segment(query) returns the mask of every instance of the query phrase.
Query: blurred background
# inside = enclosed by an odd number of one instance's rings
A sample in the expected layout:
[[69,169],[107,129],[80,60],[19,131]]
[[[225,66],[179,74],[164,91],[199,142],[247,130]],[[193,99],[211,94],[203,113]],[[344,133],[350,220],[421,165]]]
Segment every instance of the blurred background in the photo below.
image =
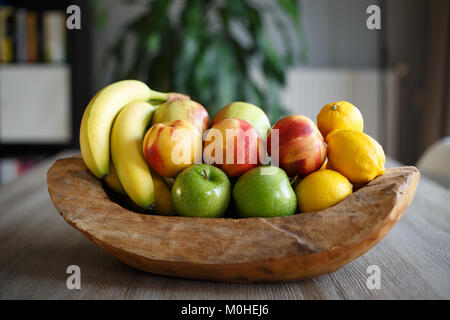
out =
[[[444,154],[450,154],[450,141],[441,139],[450,135],[450,23],[450,0],[240,0],[156,0],[12,1],[0,1],[0,183],[6,183],[25,173],[42,160],[64,150],[78,148],[78,131],[85,106],[96,92],[113,81],[129,78],[144,80],[153,89],[160,91],[176,91],[188,94],[207,108],[211,117],[230,101],[244,100],[264,108],[273,124],[285,114],[303,114],[315,120],[322,106],[332,101],[347,100],[356,105],[364,116],[366,132],[382,144],[388,156],[408,165],[415,165],[434,142],[443,141]],[[367,21],[374,11],[366,12],[372,4],[380,8],[380,29],[368,29]],[[73,15],[78,14],[78,26]]]

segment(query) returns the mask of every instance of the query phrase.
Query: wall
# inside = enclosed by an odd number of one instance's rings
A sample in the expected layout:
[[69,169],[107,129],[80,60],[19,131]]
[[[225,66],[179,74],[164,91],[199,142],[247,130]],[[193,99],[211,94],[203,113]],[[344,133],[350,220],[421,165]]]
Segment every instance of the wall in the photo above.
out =
[[392,68],[400,68],[402,74],[400,99],[398,103],[399,122],[398,123],[398,160],[407,164],[415,164],[420,155],[419,146],[419,124],[421,120],[420,101],[424,88],[425,82],[426,61],[425,57],[427,42],[427,31],[429,8],[426,0],[396,0],[394,1],[386,1],[388,14],[386,23],[388,30],[388,65]]
[[372,4],[377,4],[378,0],[301,0],[301,15],[303,19],[304,27],[308,44],[309,59],[304,64],[308,66],[331,67],[376,67],[378,63],[379,46],[378,42],[379,38],[379,31],[372,30],[368,30],[366,26],[366,20],[368,16],[366,12],[367,7]]

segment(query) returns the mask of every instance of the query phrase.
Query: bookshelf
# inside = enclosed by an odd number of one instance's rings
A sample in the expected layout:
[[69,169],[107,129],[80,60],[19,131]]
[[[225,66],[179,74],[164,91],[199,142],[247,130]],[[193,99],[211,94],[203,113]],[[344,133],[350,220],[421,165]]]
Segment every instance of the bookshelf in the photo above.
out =
[[0,63],[0,184],[14,177],[13,170],[18,176],[38,162],[56,153],[69,148],[78,148],[78,133],[83,111],[91,96],[91,84],[90,65],[91,61],[90,36],[91,32],[90,1],[86,0],[68,1],[34,1],[26,0],[4,1],[0,0],[0,7],[11,5],[26,12],[33,12],[41,16],[47,12],[59,13],[63,15],[65,24],[67,6],[75,4],[80,7],[82,15],[81,30],[65,30],[65,59],[48,59],[43,51],[43,34],[39,35],[38,40],[41,46],[38,59],[26,61],[23,54],[21,60],[17,55],[7,63]]

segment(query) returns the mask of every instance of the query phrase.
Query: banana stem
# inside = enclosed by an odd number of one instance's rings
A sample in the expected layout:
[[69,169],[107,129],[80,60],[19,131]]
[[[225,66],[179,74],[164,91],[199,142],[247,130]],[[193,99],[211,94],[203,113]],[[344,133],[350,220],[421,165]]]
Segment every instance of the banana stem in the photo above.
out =
[[150,100],[165,101],[169,98],[170,93],[166,93],[155,91],[152,90],[149,101]]
[[166,93],[155,91],[152,90],[151,96],[149,100],[152,101],[156,101],[169,102],[177,100],[190,100],[190,97],[186,95],[180,93],[172,92]]

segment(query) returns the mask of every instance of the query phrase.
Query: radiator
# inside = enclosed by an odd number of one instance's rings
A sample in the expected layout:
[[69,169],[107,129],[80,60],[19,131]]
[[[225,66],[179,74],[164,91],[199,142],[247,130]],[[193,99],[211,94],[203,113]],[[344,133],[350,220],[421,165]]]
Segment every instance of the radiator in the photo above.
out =
[[[364,119],[364,131],[379,141],[385,148],[390,142],[393,148],[392,133],[397,117],[395,113],[396,108],[397,86],[394,72],[388,71],[384,72],[368,69],[361,70],[339,69],[309,69],[299,68],[289,71],[287,78],[287,84],[283,95],[286,108],[290,114],[302,114],[316,121],[316,116],[324,105],[334,101],[345,100],[350,102],[357,106],[363,115]],[[382,90],[384,85],[386,90]]]

